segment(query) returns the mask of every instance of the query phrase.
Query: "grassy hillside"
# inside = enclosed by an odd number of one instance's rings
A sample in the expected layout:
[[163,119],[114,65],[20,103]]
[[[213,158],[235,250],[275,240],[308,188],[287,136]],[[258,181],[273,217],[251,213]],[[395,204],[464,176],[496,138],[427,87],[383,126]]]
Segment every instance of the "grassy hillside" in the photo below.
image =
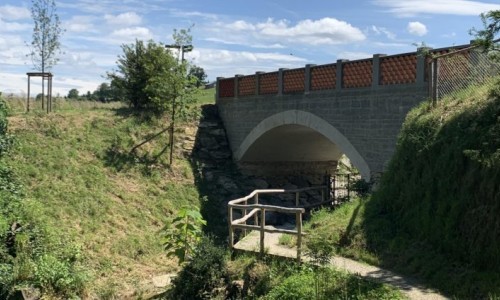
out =
[[310,226],[325,231],[325,237],[335,243],[340,253],[390,267],[425,280],[445,293],[462,298],[480,298],[500,294],[500,192],[500,81],[495,85],[484,86],[441,101],[435,108],[424,102],[409,113],[400,135],[396,152],[380,183],[378,191],[369,199],[353,203],[331,214],[319,213]]
[[[117,103],[107,105],[81,102],[65,103],[49,115],[41,112],[26,114],[18,112],[23,100],[7,100],[11,114],[9,118],[10,131],[15,137],[15,143],[5,163],[11,168],[23,190],[22,210],[30,223],[39,225],[47,242],[41,247],[61,247],[78,256],[78,264],[84,272],[84,290],[88,297],[106,298],[114,295],[119,297],[148,295],[155,292],[150,278],[177,270],[176,262],[166,259],[161,243],[159,231],[168,219],[180,208],[186,205],[199,206],[200,198],[188,158],[190,144],[186,145],[186,136],[195,136],[197,118],[179,125],[176,134],[175,160],[173,166],[169,167],[168,152],[161,154],[168,145],[168,134],[164,133],[158,138],[131,152],[133,146],[167,127],[169,123],[167,119],[135,114]],[[213,102],[213,90],[204,91],[199,103]],[[28,274],[36,272],[38,261],[33,261],[33,269],[27,269],[25,281],[36,280]],[[24,278],[17,278],[20,283]]]

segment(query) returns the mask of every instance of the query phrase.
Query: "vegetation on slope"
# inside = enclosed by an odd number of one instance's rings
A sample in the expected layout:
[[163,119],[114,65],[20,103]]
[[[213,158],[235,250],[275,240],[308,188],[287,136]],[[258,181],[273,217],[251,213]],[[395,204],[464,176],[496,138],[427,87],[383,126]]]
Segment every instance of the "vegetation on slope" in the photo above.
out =
[[[168,133],[130,152],[133,146],[165,128],[169,121],[159,117],[150,117],[146,114],[136,114],[126,108],[113,104],[99,108],[86,107],[80,102],[75,102],[75,107],[65,103],[66,110],[47,115],[43,113],[19,114],[10,117],[10,132],[17,138],[8,160],[2,160],[23,188],[24,195],[20,210],[26,215],[27,220],[18,217],[7,211],[8,219],[2,223],[2,232],[8,232],[12,224],[36,226],[39,239],[28,238],[24,247],[42,249],[41,255],[36,253],[29,260],[21,262],[19,256],[13,258],[15,268],[24,268],[27,262],[26,278],[11,278],[15,286],[0,283],[4,288],[19,289],[19,285],[39,287],[46,295],[51,285],[41,286],[33,276],[41,268],[38,258],[47,253],[65,261],[77,261],[83,276],[79,287],[70,286],[52,292],[53,296],[65,297],[74,294],[104,298],[114,295],[126,296],[133,292],[137,296],[155,292],[150,280],[152,276],[170,273],[177,269],[175,262],[166,258],[162,245],[159,231],[167,221],[180,208],[186,205],[199,206],[199,195],[189,161],[184,155],[182,144],[176,146],[176,162],[170,169],[166,155],[159,155],[168,145]],[[186,123],[176,132],[178,141],[183,141],[184,131],[194,132],[195,127]],[[72,280],[76,278],[73,274],[62,274]],[[1,197],[7,203],[13,203],[7,198]]]
[[[10,186],[14,189],[0,189],[2,208],[0,222],[2,235],[0,273],[0,285],[4,290],[3,299],[9,292],[35,286],[47,299],[63,299],[75,297],[105,299],[146,297],[165,291],[152,286],[151,277],[181,271],[166,297],[198,299],[210,295],[223,298],[231,293],[235,298],[260,297],[272,292],[267,298],[294,299],[302,293],[311,293],[309,285],[299,285],[285,295],[281,294],[297,281],[310,280],[315,273],[310,267],[297,268],[294,263],[263,261],[243,256],[231,262],[225,248],[218,246],[209,237],[204,239],[180,270],[175,261],[168,259],[162,245],[162,229],[183,206],[200,206],[209,224],[205,229],[211,232],[227,231],[217,206],[221,200],[207,192],[206,182],[199,178],[199,165],[192,161],[189,143],[195,143],[197,119],[192,119],[177,128],[175,162],[170,168],[167,155],[158,155],[169,145],[167,132],[133,151],[135,145],[163,130],[168,121],[160,117],[135,113],[118,104],[100,105],[77,101],[62,101],[56,112],[48,115],[37,112],[26,114],[13,113],[10,119],[10,131],[17,139],[8,159],[0,160],[8,175],[1,173],[2,187]],[[383,285],[369,283],[346,274],[325,270],[337,279],[324,287],[331,294],[356,295],[358,299],[403,297],[398,292]],[[213,90],[202,91],[198,101],[199,105],[213,102]],[[8,100],[12,112],[22,107],[22,101]],[[14,238],[10,234],[13,223],[22,228]],[[229,161],[224,176],[233,176],[235,171]],[[234,289],[234,282],[244,282],[245,289]]]
[[500,184],[500,81],[493,85],[485,86],[439,102],[436,108],[424,103],[410,112],[401,131],[396,152],[374,195],[368,200],[357,201],[331,214],[323,213],[317,215],[309,226],[325,231],[325,238],[335,243],[340,253],[391,267],[424,279],[447,294],[463,298],[473,298],[500,295]]

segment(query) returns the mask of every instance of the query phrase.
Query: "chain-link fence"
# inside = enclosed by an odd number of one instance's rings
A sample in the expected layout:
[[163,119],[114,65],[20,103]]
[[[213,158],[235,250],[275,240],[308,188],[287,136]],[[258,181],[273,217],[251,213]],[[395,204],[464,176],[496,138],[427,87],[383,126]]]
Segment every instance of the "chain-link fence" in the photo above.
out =
[[485,52],[481,47],[475,46],[472,46],[451,51],[434,52],[429,67],[431,82],[431,97],[434,102],[446,95],[451,96],[466,92],[475,87],[492,82],[496,77],[500,75],[500,61],[492,56],[491,53]]

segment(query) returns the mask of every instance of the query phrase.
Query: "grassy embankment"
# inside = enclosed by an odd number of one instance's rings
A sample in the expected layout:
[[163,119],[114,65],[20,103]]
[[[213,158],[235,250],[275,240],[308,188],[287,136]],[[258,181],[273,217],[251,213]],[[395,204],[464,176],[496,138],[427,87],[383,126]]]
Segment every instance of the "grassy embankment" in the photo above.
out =
[[[167,154],[158,155],[168,144],[168,133],[130,153],[130,148],[169,125],[169,121],[165,119],[136,115],[119,103],[106,104],[81,101],[55,101],[54,113],[47,115],[39,108],[39,101],[34,105],[31,114],[24,114],[25,100],[6,100],[10,110],[10,131],[15,137],[15,144],[6,163],[12,168],[25,193],[24,210],[30,220],[52,236],[44,246],[67,247],[74,249],[82,256],[81,268],[88,271],[85,275],[87,279],[86,292],[99,298],[133,292],[137,295],[150,293],[153,288],[147,282],[154,276],[177,270],[176,262],[166,259],[161,245],[159,231],[168,219],[183,205],[199,205],[199,195],[188,158],[183,154],[182,143],[184,134],[195,132],[195,127],[189,122],[179,125],[174,166],[169,168]],[[199,104],[213,102],[213,90],[200,92]],[[16,274],[19,282],[30,282],[29,275]]]
[[323,233],[328,240],[336,245],[338,253],[374,264],[381,265],[419,278],[448,295],[460,298],[500,297],[500,203],[500,80],[495,85],[484,86],[441,101],[434,108],[425,102],[410,112],[401,131],[396,152],[380,183],[379,189],[370,198],[351,203],[331,213],[321,212],[315,216],[309,226]]
[[[0,254],[5,261],[0,262],[0,287],[17,289],[27,286],[39,287],[48,299],[73,297],[107,299],[144,297],[163,291],[152,286],[151,277],[177,271],[178,267],[175,261],[166,258],[161,245],[160,229],[179,208],[185,205],[203,206],[207,204],[189,158],[189,146],[196,134],[197,117],[178,125],[174,166],[168,166],[168,155],[159,155],[169,143],[167,133],[131,153],[133,146],[168,126],[168,120],[134,113],[119,103],[106,104],[56,100],[53,114],[46,115],[35,103],[31,113],[24,114],[25,100],[6,100],[10,109],[10,131],[15,137],[15,143],[7,158],[0,160],[0,165],[5,165],[12,170],[16,181],[20,183],[22,192],[14,208],[2,202],[0,226],[9,233],[1,235],[5,252]],[[214,265],[226,280],[246,280],[250,285],[265,284],[258,292],[252,287],[254,295],[262,295],[276,288],[269,296],[278,295],[303,277],[308,281],[288,294],[311,293],[310,282],[314,275],[311,270],[269,265],[243,256],[222,269]],[[333,294],[354,295],[361,299],[373,297],[401,297],[399,293],[385,286],[368,283],[348,275],[333,272],[328,274],[336,278],[328,287]],[[198,94],[198,105],[213,103],[213,89]],[[12,236],[9,230],[12,223],[18,223],[17,235]],[[209,223],[222,222],[205,216]],[[222,278],[214,278],[217,283],[227,284]],[[208,260],[204,255],[201,260],[204,265]]]

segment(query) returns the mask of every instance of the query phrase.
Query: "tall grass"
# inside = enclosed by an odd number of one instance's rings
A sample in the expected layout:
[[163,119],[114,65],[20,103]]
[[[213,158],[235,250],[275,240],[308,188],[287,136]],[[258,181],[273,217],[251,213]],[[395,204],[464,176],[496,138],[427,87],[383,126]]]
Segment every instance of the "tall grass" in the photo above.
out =
[[[101,104],[96,108],[93,103],[67,101],[65,111],[60,107],[50,114],[42,113],[16,113],[11,102],[10,132],[16,136],[16,142],[8,163],[25,189],[27,198],[31,204],[27,207],[34,222],[42,224],[52,234],[61,236],[81,247],[81,256],[86,270],[95,277],[85,293],[98,298],[111,293],[109,287],[114,287],[115,298],[134,292],[137,282],[149,281],[152,276],[173,272],[177,268],[175,262],[166,258],[160,240],[159,231],[172,214],[185,205],[199,205],[200,197],[194,182],[194,175],[180,145],[175,147],[175,159],[173,167],[169,165],[167,155],[159,155],[168,144],[168,135],[164,134],[132,152],[133,146],[165,128],[169,123],[166,118],[135,113],[115,103]],[[183,141],[184,130],[188,124],[179,124],[178,140]],[[155,289],[146,284],[149,294]]]
[[336,244],[341,254],[382,265],[419,278],[448,295],[460,298],[485,298],[500,296],[500,203],[500,81],[456,94],[441,101],[434,107],[424,102],[409,113],[400,134],[396,151],[376,191],[368,201],[349,204],[331,215],[323,212],[313,217],[311,226],[320,231],[325,231],[326,237]]

